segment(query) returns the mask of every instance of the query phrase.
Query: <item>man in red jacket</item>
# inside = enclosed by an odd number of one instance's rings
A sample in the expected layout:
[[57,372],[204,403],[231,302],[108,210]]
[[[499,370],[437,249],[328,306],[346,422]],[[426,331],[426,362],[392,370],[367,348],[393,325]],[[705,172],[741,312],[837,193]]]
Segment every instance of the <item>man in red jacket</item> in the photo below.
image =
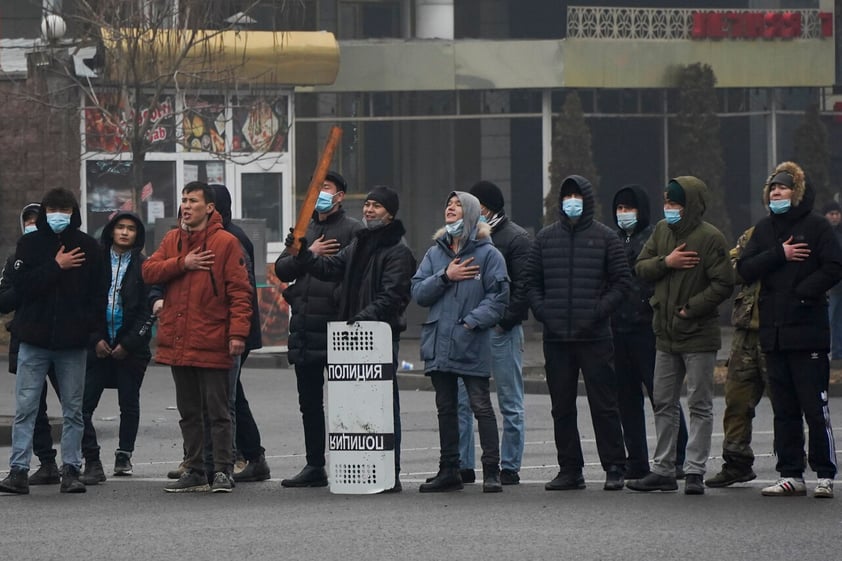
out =
[[159,314],[158,343],[155,361],[171,365],[175,386],[187,468],[178,480],[166,486],[166,492],[207,491],[209,478],[204,471],[202,454],[204,438],[203,415],[209,415],[215,472],[210,489],[214,492],[229,492],[234,488],[231,476],[233,462],[228,373],[232,364],[232,357],[243,353],[250,326],[252,289],[249,283],[243,251],[237,238],[223,229],[222,218],[215,210],[212,188],[201,182],[190,182],[182,190],[180,227],[167,233],[158,249],[143,265],[144,282],[165,285],[165,302]]

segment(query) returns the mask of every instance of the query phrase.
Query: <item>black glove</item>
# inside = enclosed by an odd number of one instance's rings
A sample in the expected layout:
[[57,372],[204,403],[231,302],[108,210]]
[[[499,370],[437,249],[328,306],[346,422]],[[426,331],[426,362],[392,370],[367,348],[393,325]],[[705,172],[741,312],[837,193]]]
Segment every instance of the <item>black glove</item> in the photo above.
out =
[[353,316],[347,320],[346,324],[349,325],[353,325],[358,322],[361,321],[363,321],[357,316]]
[[[285,239],[284,243],[287,248],[292,247],[295,241],[294,232],[294,228],[290,226],[289,232]],[[301,249],[308,248],[309,244],[306,237],[301,237],[297,239],[301,243],[300,247]]]

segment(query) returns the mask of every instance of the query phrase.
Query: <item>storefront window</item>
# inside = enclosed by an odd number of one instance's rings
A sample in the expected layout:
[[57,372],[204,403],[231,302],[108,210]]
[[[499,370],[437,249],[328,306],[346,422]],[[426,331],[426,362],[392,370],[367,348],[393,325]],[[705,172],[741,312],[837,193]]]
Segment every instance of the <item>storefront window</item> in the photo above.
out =
[[241,182],[243,218],[265,219],[266,223],[267,242],[282,242],[281,234],[283,203],[283,173],[240,173]]
[[[146,136],[149,143],[149,151],[162,152],[175,152],[175,104],[173,96],[162,96],[156,106],[150,110],[150,103],[139,105],[115,91],[98,92],[96,100],[89,99],[84,112],[85,124],[85,146],[88,151],[93,152],[120,153],[129,151],[131,135],[131,123],[150,123]],[[135,112],[139,107],[139,115]]]
[[185,150],[191,152],[206,152],[220,154],[225,152],[226,127],[225,100],[223,96],[201,96],[186,99],[186,106],[182,121],[182,136],[181,140]]
[[185,161],[184,166],[184,184],[194,181],[201,181],[210,184],[225,184],[225,163],[222,161]]
[[[93,236],[98,239],[105,224],[120,210],[133,210],[131,183],[131,164],[126,161],[86,161],[87,197],[87,231]],[[153,224],[157,218],[174,216],[177,208],[175,202],[175,162],[152,161],[143,163],[143,184],[140,191],[140,197],[147,219],[147,224]]]
[[279,96],[274,98],[266,97],[241,97],[232,99],[233,111],[233,131],[231,152],[283,152],[287,150],[286,143],[289,122],[287,113],[288,109],[288,96]]

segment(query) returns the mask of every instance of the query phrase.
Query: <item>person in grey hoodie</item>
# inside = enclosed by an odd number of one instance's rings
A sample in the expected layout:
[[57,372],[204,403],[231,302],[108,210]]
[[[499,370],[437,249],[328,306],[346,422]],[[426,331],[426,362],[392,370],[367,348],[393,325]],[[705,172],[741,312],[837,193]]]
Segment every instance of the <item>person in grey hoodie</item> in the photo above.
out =
[[445,227],[436,232],[434,245],[428,250],[412,280],[412,296],[419,305],[430,308],[429,316],[422,326],[420,352],[426,374],[430,376],[435,389],[441,454],[438,474],[420,486],[420,492],[442,492],[463,489],[460,473],[459,426],[457,414],[459,377],[464,382],[471,406],[478,423],[484,477],[483,492],[502,492],[499,471],[499,438],[495,415],[490,401],[489,382],[491,371],[491,330],[503,318],[509,298],[509,279],[504,258],[491,241],[491,228],[480,220],[480,203],[476,197],[466,192],[454,191],[448,196],[445,212]]

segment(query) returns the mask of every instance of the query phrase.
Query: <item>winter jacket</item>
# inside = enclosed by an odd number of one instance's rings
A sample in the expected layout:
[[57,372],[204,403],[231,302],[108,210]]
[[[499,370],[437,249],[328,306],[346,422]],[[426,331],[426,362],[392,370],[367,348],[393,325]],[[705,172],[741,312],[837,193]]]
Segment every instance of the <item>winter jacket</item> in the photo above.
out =
[[413,254],[402,238],[406,232],[401,220],[394,220],[385,226],[374,230],[362,229],[357,231],[351,244],[332,256],[315,256],[310,251],[299,252],[297,259],[312,275],[323,280],[341,280],[337,319],[341,321],[379,321],[388,323],[391,327],[393,340],[399,340],[399,334],[406,329],[405,311],[410,299],[410,282],[416,263]]
[[[0,314],[10,314],[14,312],[18,306],[18,296],[12,285],[9,275],[14,268],[15,254],[13,253],[7,257],[3,268],[0,272]],[[9,361],[9,372],[16,373],[17,369],[17,361],[19,346],[20,342],[12,331],[13,317],[5,325],[6,329],[10,332],[9,351],[8,355]],[[20,221],[21,233],[24,234],[24,215],[33,209],[40,213],[40,203],[29,203],[21,210],[20,217]]]
[[[245,253],[247,270],[252,288],[252,311],[250,331],[246,341],[246,350],[249,351],[262,348],[262,334],[256,283],[254,245],[242,228],[232,222],[231,202],[230,193],[224,185],[214,184],[209,186],[214,190],[215,209],[222,217],[223,229],[236,237],[239,241]],[[258,264],[263,268],[266,264]]]
[[[421,327],[420,357],[425,363],[425,373],[440,372],[487,377],[491,375],[491,329],[503,319],[509,296],[509,281],[505,260],[490,239],[490,226],[477,222],[479,214],[479,202],[471,195],[476,204],[476,213],[463,192],[456,192],[462,202],[466,235],[457,253],[452,252],[449,235],[442,228],[434,236],[435,243],[426,253],[412,279],[412,296],[419,305],[430,308],[427,319]],[[449,281],[445,274],[448,265],[457,257],[464,261],[470,258],[480,267],[478,275],[473,280]]]
[[[651,330],[653,313],[649,301],[654,292],[653,284],[641,278],[633,273],[635,263],[645,243],[649,238],[654,230],[654,226],[650,222],[650,205],[648,196],[643,188],[638,185],[629,185],[622,188],[615,194],[613,206],[615,223],[618,229],[617,233],[624,246],[625,254],[632,273],[632,281],[630,289],[620,306],[613,314],[611,320],[612,333],[638,333],[641,329]],[[637,223],[630,233],[617,224],[616,212],[618,204],[617,199],[625,192],[631,194],[637,202]]]
[[[794,179],[791,209],[783,214],[773,214],[759,221],[737,265],[740,276],[747,282],[760,281],[759,311],[760,315],[760,342],[763,352],[805,350],[825,352],[829,350],[830,335],[826,291],[842,278],[842,251],[831,226],[824,217],[813,214],[814,192],[806,183],[802,169],[792,162],[783,162],[769,178],[781,171],[789,171]],[[810,250],[810,256],[804,261],[786,261],[783,245],[791,236],[794,243],[807,243]],[[764,202],[768,205],[770,186],[768,180],[764,190]]]
[[[275,263],[275,274],[281,281],[291,283],[282,294],[291,307],[291,317],[289,326],[288,353],[289,362],[293,364],[325,364],[327,360],[327,323],[338,319],[341,275],[337,276],[338,281],[327,281],[321,280],[306,272],[305,268],[290,254],[285,250]],[[320,221],[315,211],[307,227],[306,237],[310,242],[320,238],[338,240],[341,249],[347,247],[354,238],[355,233],[363,228],[361,222],[346,215],[342,208]]]
[[[151,330],[147,329],[142,335],[140,330],[151,316],[152,303],[164,296],[159,286],[149,287],[144,282],[142,274],[142,265],[146,258],[142,252],[145,242],[145,228],[139,217],[133,213],[123,211],[116,214],[105,226],[101,235],[102,253],[105,266],[105,277],[108,284],[109,303],[106,312],[106,321],[103,325],[104,330],[94,334],[92,349],[99,340],[105,340],[113,348],[119,344],[131,354],[146,359],[150,358],[149,342],[151,338]],[[137,224],[137,234],[133,248],[128,252],[121,255],[112,252],[112,234],[117,221],[126,217],[130,218]],[[116,335],[112,340],[108,328],[111,323],[109,316],[113,317],[115,304],[123,311]],[[111,282],[114,271],[113,266],[126,268],[119,286],[113,286]]]
[[[702,219],[706,207],[705,198],[707,187],[701,180],[691,176],[682,176],[674,179],[684,190],[686,202],[681,220],[671,225],[664,220],[659,221],[637,260],[635,271],[640,278],[655,283],[655,292],[650,301],[654,312],[653,321],[657,349],[669,353],[709,352],[718,350],[721,346],[718,306],[730,297],[734,283],[734,272],[729,260],[728,244],[720,231]],[[675,248],[686,242],[685,251],[697,251],[701,263],[690,269],[673,269],[666,266],[665,259]],[[681,317],[678,312],[683,309],[687,317]]]
[[[156,362],[177,366],[188,366],[229,370],[233,362],[229,352],[229,341],[235,338],[245,341],[249,333],[252,310],[252,289],[249,283],[243,251],[238,239],[223,230],[221,214],[212,212],[205,230],[189,232],[182,228],[169,231],[154,254],[144,262],[142,269],[145,283],[165,285],[165,303],[159,315],[157,352],[155,358]],[[210,270],[185,270],[184,257],[194,249],[209,250],[214,253],[214,263]]]
[[619,306],[630,290],[632,279],[622,244],[616,233],[606,226],[594,220],[595,201],[592,187],[588,179],[574,175],[564,180],[575,182],[584,199],[582,215],[574,223],[560,209],[561,219],[538,232],[532,247],[528,275],[530,304],[534,316],[544,324],[543,335],[545,341],[593,341],[611,338],[610,316]]
[[[738,329],[755,331],[759,331],[759,309],[758,304],[760,288],[760,281],[746,283],[739,275],[735,273],[735,282],[739,284],[739,288],[734,300],[732,311],[731,324]],[[740,236],[735,247],[731,249],[729,256],[732,266],[736,269],[737,264],[754,231],[754,227],[750,227]]]
[[510,298],[505,314],[499,323],[500,327],[506,330],[510,330],[528,318],[529,303],[528,298],[528,289],[526,276],[531,248],[531,240],[528,232],[504,215],[501,220],[492,228],[491,237],[494,244],[504,257],[510,281]]
[[[74,205],[70,223],[63,232],[55,234],[47,223],[46,212],[40,212],[36,221],[37,231],[21,237],[18,241],[13,265],[6,273],[18,299],[12,331],[19,341],[39,347],[53,350],[84,349],[91,343],[93,337],[104,329],[106,301],[108,285],[101,251],[95,239],[79,230],[82,219],[78,205]],[[68,251],[78,248],[84,252],[85,260],[80,267],[62,270],[54,259],[62,246]]]

